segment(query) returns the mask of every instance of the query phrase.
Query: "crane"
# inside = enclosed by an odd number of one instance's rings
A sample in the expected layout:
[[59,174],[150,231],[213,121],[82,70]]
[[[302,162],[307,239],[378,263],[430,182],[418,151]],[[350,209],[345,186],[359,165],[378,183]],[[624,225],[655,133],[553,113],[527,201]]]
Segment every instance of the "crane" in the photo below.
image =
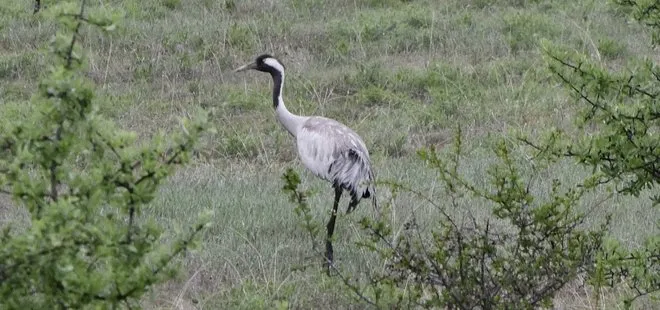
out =
[[374,181],[374,173],[372,169],[368,151],[365,144],[358,134],[348,127],[335,120],[319,116],[300,116],[289,112],[284,103],[282,96],[285,66],[276,58],[268,54],[264,54],[257,57],[255,61],[235,69],[234,72],[253,70],[269,73],[273,81],[273,88],[272,97],[277,119],[281,124],[295,139],[299,157],[304,166],[318,177],[331,183],[335,193],[334,201],[330,217],[326,227],[327,231],[325,259],[324,266],[327,270],[328,276],[333,265],[333,256],[332,237],[334,232],[338,206],[344,189],[350,193],[351,198],[345,214],[351,213],[356,207],[362,198],[371,198],[374,209],[378,211]]

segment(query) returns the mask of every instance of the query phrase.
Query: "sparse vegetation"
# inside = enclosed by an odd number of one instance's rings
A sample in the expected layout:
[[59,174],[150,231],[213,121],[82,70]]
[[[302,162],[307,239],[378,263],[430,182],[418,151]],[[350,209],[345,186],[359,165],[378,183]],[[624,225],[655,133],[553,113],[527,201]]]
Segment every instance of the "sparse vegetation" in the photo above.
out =
[[[201,233],[202,249],[178,259],[185,271],[173,282],[157,286],[141,300],[143,307],[160,309],[275,308],[346,308],[366,304],[337,277],[325,278],[309,243],[309,237],[282,191],[280,177],[287,167],[300,172],[310,216],[323,223],[328,216],[326,196],[313,193],[332,190],[326,184],[302,172],[287,133],[275,122],[269,98],[270,80],[259,75],[232,75],[230,70],[263,52],[275,54],[286,64],[289,74],[284,92],[289,109],[301,114],[325,115],[341,121],[358,131],[370,148],[378,178],[404,184],[440,204],[451,217],[483,221],[492,217],[489,203],[463,198],[454,208],[435,172],[416,157],[420,147],[436,148],[438,156],[446,156],[457,124],[464,130],[460,176],[478,188],[489,189],[487,169],[497,162],[491,151],[500,139],[510,140],[509,151],[523,178],[531,185],[529,194],[547,202],[554,179],[565,185],[581,183],[592,171],[566,158],[543,166],[527,147],[516,145],[510,131],[523,131],[537,144],[554,127],[573,137],[599,132],[600,124],[574,124],[582,109],[547,68],[543,40],[584,55],[607,69],[629,68],[636,58],[656,59],[649,38],[657,38],[655,31],[630,20],[630,13],[644,21],[643,11],[602,1],[441,1],[303,0],[187,1],[159,0],[87,1],[92,10],[121,12],[124,18],[112,35],[100,35],[99,29],[85,28],[80,45],[86,57],[86,75],[94,85],[99,114],[115,121],[120,128],[137,132],[136,143],[143,146],[160,132],[181,128],[178,119],[205,108],[218,132],[201,139],[194,165],[178,171],[162,185],[139,219],[161,223],[165,240],[171,240],[179,228],[194,225],[201,210],[214,209],[213,226]],[[56,27],[49,14],[56,1],[43,1],[41,10],[34,15],[32,1],[7,1],[0,3],[0,121],[4,124],[33,120],[39,110],[31,101],[51,62],[46,49]],[[587,212],[580,228],[595,229],[611,214],[607,234],[621,249],[634,250],[660,234],[658,209],[652,207],[653,189],[641,186],[637,197],[617,194],[603,202],[603,198],[611,193],[601,186],[582,196],[576,211]],[[383,271],[384,266],[376,253],[354,245],[370,240],[359,221],[372,210],[362,207],[339,222],[335,240],[337,269],[358,279],[367,270]],[[439,231],[440,209],[420,202],[418,196],[379,185],[379,199],[391,205],[386,222],[394,237],[404,235],[413,215],[421,234]],[[586,278],[577,275],[551,298],[556,309],[623,309],[623,301],[634,289],[625,283],[610,288],[589,285]],[[27,227],[30,216],[6,195],[0,194],[0,226]],[[654,308],[657,302],[645,295],[634,301],[633,308]]]

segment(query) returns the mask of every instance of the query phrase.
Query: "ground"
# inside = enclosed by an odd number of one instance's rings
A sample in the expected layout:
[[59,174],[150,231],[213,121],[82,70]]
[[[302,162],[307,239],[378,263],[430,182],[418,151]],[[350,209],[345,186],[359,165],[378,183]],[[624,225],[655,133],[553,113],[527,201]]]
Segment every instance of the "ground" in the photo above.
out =
[[[303,175],[303,186],[316,194],[309,200],[319,221],[326,220],[334,196],[329,184],[315,178],[297,161],[294,142],[276,121],[270,99],[271,82],[267,75],[255,72],[235,74],[231,71],[265,52],[275,55],[287,66],[284,99],[290,111],[303,115],[320,115],[336,119],[360,133],[370,150],[377,179],[405,183],[429,196],[442,200],[434,173],[415,155],[420,147],[444,149],[460,125],[468,151],[463,171],[471,180],[482,180],[492,156],[489,150],[494,139],[518,131],[534,136],[556,126],[575,133],[572,118],[579,105],[548,72],[539,40],[544,39],[583,52],[615,69],[625,65],[631,56],[658,58],[650,46],[649,33],[605,1],[450,0],[446,1],[360,0],[273,0],[215,1],[145,0],[111,1],[89,0],[91,6],[117,9],[125,15],[121,25],[110,37],[88,30],[82,43],[88,58],[89,78],[95,83],[101,112],[145,139],[159,131],[179,130],[178,119],[201,107],[211,112],[216,134],[205,137],[194,165],[175,173],[143,216],[154,218],[170,230],[193,222],[203,209],[215,210],[214,226],[204,234],[202,248],[182,258],[183,271],[178,280],[156,289],[144,304],[152,308],[195,309],[292,307],[297,308],[347,308],[357,301],[340,288],[339,280],[321,275],[320,263],[284,192],[280,176],[290,166]],[[55,28],[41,16],[47,9],[33,16],[31,0],[0,3],[0,118],[16,118],[31,112],[28,102],[48,64],[43,52]],[[611,233],[632,248],[657,230],[658,213],[644,194],[638,199],[618,197],[597,206],[594,221],[609,213],[615,215]],[[339,217],[334,254],[340,266],[349,272],[373,267],[375,260],[352,244],[362,238],[357,221],[373,209],[365,206],[353,214]],[[432,227],[435,210],[403,194],[392,200],[386,186],[378,190],[378,198],[395,206],[390,225],[398,231],[414,211]],[[572,283],[554,301],[562,309],[601,309],[620,308],[616,303],[594,303],[594,293],[578,283]],[[535,189],[542,196],[554,177],[570,184],[586,174],[571,161],[563,161],[531,178]],[[26,218],[4,197],[0,197],[0,221],[7,222]],[[489,216],[488,206],[472,203],[465,207],[479,216]],[[583,201],[586,209],[601,203],[597,194]],[[618,292],[601,292],[603,300],[616,301]],[[526,149],[521,146],[518,153],[523,159]]]

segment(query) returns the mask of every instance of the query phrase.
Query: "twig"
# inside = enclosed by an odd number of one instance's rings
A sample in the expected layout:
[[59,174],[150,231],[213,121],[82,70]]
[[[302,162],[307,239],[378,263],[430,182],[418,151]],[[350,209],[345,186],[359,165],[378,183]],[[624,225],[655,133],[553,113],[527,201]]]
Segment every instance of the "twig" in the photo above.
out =
[[[74,31],[70,45],[67,54],[67,63],[66,68],[69,69],[71,68],[73,56],[73,49],[77,39],[82,22],[80,21],[79,21],[76,26]],[[86,0],[82,0],[81,4],[80,13],[78,14],[78,18],[80,19],[84,18],[84,10],[86,2]]]
[[[58,198],[58,192],[57,188],[58,184],[57,175],[56,169],[60,166],[56,160],[52,159],[49,169],[50,175],[50,197],[53,202],[57,202]],[[57,130],[56,128],[55,138],[53,143],[57,143],[60,142],[63,127],[63,123],[59,123]],[[40,210],[39,209],[37,213],[38,215]]]
[[397,189],[402,189],[417,196],[439,210],[444,217],[452,223],[452,225],[456,227],[456,224],[452,220],[450,216],[445,212],[443,208],[430,198],[420,192],[402,184],[397,183],[393,181],[382,181],[378,183],[390,186]]
[[[359,299],[377,308],[378,308],[378,305],[362,293],[358,287],[350,283],[349,279],[343,275],[333,262],[328,262],[329,267],[333,269],[336,273],[338,277],[342,280],[343,283],[357,295]],[[313,250],[317,253],[316,254],[326,259],[324,255],[319,251],[317,250]]]

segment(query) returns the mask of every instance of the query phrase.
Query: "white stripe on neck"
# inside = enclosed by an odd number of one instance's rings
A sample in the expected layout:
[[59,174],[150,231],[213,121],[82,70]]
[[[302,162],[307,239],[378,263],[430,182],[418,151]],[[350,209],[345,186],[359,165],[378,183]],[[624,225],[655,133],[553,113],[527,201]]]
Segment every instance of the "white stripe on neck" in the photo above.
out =
[[283,66],[277,59],[273,58],[266,58],[265,60],[264,58],[264,63],[272,67],[278,71],[283,75],[284,73],[284,68]]

